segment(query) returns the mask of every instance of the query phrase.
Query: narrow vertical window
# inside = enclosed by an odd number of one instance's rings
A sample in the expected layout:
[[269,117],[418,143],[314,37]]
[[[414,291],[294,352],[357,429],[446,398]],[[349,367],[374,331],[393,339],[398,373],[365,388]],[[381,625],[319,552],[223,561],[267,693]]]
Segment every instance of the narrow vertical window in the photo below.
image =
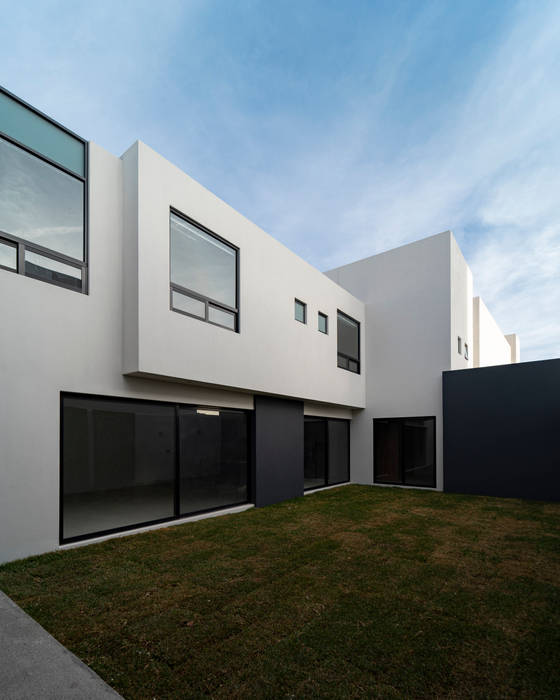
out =
[[462,355],[462,338],[459,336],[457,340],[458,342],[457,344],[458,354]]
[[328,333],[328,316],[322,313],[323,312],[318,312],[318,328],[319,332],[326,334]]
[[469,344],[465,343],[464,356],[467,361],[469,358],[469,352],[468,345]]
[[295,320],[296,320],[306,325],[307,320],[306,315],[307,317],[306,310],[306,304],[299,300],[295,298],[294,314],[295,312]]
[[360,323],[340,311],[337,312],[337,330],[338,352],[337,363],[339,367],[355,373],[360,373]]

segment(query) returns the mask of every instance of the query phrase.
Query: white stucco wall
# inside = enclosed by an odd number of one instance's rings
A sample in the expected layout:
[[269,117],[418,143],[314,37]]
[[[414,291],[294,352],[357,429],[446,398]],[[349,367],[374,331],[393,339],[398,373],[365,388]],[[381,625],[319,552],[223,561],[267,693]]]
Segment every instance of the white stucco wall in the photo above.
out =
[[0,385],[3,389],[0,410],[0,562],[54,549],[58,544],[60,391],[68,391],[242,408],[253,408],[252,394],[164,381],[126,377],[122,373],[123,330],[122,277],[123,255],[122,234],[122,161],[92,143],[90,149],[90,295],[84,295],[0,269],[0,316],[2,320],[2,342],[0,346]]
[[506,340],[510,346],[511,353],[510,358],[510,363],[516,363],[520,362],[520,342],[519,338],[517,334],[507,334],[505,336]]
[[[338,308],[364,325],[364,304],[256,226],[144,144],[138,143],[123,156],[125,172],[125,228],[132,259],[125,269],[125,306],[132,311],[125,318],[124,370],[129,374],[179,379],[344,406],[361,407],[365,406],[365,376],[337,368],[336,314]],[[169,224],[170,206],[210,229],[240,249],[240,333],[235,333],[177,313],[169,309]],[[294,298],[307,303],[307,325],[294,321]],[[316,327],[318,310],[329,316],[329,335],[321,334]],[[362,334],[362,357],[365,351],[365,334]]]
[[[455,238],[451,236],[450,243],[451,321],[451,370],[473,368],[473,306],[472,302],[473,286],[472,272],[468,266]],[[461,354],[458,349],[458,338],[461,338]],[[465,356],[465,344],[468,349],[468,360]]]
[[[452,346],[452,335],[458,332],[469,334],[469,307],[472,291],[472,279],[450,231],[335,269],[326,274],[366,302],[366,410],[354,412],[351,436],[351,479],[360,483],[373,484],[373,418],[389,417],[436,416],[437,489],[443,486],[441,372],[452,367],[452,350],[456,353],[456,338]],[[454,296],[453,313],[451,294],[452,288]]]
[[480,367],[505,364],[511,363],[512,348],[488,309],[480,297],[474,297],[473,302],[473,324],[474,346],[474,367]]

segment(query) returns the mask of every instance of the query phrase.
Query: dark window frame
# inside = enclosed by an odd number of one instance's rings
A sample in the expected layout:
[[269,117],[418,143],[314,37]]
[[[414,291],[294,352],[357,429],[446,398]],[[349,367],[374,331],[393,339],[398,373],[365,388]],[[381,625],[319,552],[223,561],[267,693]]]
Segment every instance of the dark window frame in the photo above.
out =
[[[203,407],[199,404],[188,404],[179,402],[161,401],[131,397],[112,396],[74,392],[61,391],[59,399],[60,404],[59,415],[59,544],[63,545],[133,530],[169,522],[170,523],[194,516],[246,505],[252,503],[254,499],[252,441],[252,427],[251,410],[223,407],[215,407],[219,411],[234,411],[247,414],[247,500],[243,502],[215,507],[181,514],[180,503],[180,457],[181,453],[179,427],[179,410],[183,408],[212,410],[212,407]],[[69,398],[89,400],[102,400],[106,402],[141,404],[165,406],[173,408],[175,412],[175,460],[174,481],[173,516],[152,520],[71,537],[64,538],[64,398]]]
[[[307,304],[298,298],[294,298],[294,320],[303,324],[303,325],[307,325]],[[296,315],[295,309],[297,304],[301,305],[303,309],[303,316],[304,316],[303,320],[298,319]]]
[[[436,416],[432,415],[426,416],[384,417],[374,418],[372,422],[373,436],[373,483],[378,485],[399,486],[405,486],[411,488],[426,488],[435,489],[437,485],[437,423]],[[400,452],[399,459],[399,465],[402,476],[402,480],[393,482],[376,480],[375,447],[375,425],[376,421],[392,422],[401,423],[408,420],[433,420],[434,429],[433,440],[434,470],[433,468],[433,482],[427,485],[407,484],[404,480],[404,474],[402,466],[403,451],[402,448],[402,427],[399,431],[399,448]]]
[[469,349],[468,344],[469,343],[465,342],[464,347],[464,357],[467,361],[469,358]]
[[[324,334],[327,335],[329,334],[329,319],[328,315],[320,311],[318,311],[318,331]],[[320,318],[324,318],[325,320],[325,331],[321,330],[319,323]]]
[[[353,357],[339,351],[337,346],[337,367],[356,374],[361,374],[361,323],[339,309],[337,309],[337,325],[339,315],[344,317],[357,324],[358,336],[358,358]],[[356,370],[351,369],[349,365],[353,361],[357,366]],[[346,366],[340,364],[341,357],[346,362]]]
[[[232,307],[188,288],[171,281],[171,243],[169,246],[170,310],[226,330],[238,333],[240,332],[240,311],[239,307],[240,285],[240,251],[239,247],[177,209],[171,206],[169,217],[170,234],[169,242],[171,242],[171,218],[172,214],[185,221],[235,251],[236,262],[235,267],[236,282],[235,287],[235,296],[236,306]],[[205,307],[205,313],[204,318],[177,308],[173,304],[173,291],[185,296],[193,298],[204,303]],[[234,315],[234,328],[209,320],[209,306],[224,311]]]
[[462,340],[461,336],[458,336],[457,340],[458,340],[457,348],[458,350],[458,354],[461,355],[462,355]]
[[[0,268],[60,287],[83,294],[89,294],[89,195],[88,191],[89,159],[89,143],[84,139],[6,89],[0,85],[0,92],[4,94],[27,109],[67,134],[81,142],[84,147],[84,175],[81,176],[26,145],[6,134],[0,129],[0,137],[9,143],[83,183],[83,260],[79,260],[34,243],[4,231],[0,229],[0,240],[13,244],[17,247],[17,270],[0,266]],[[25,272],[25,251],[33,252],[58,262],[66,264],[81,270],[81,289],[59,282]]]
[[[329,487],[332,487],[348,483],[350,483],[350,459],[351,455],[350,432],[351,419],[335,418],[304,414],[304,427],[305,425],[305,418],[323,421],[325,434],[325,450],[326,458],[325,481],[323,485],[304,488],[304,492],[310,492]],[[347,427],[348,441],[348,479],[333,483],[329,483],[329,470],[330,466],[329,447],[329,434],[328,425],[329,421],[335,421],[341,423],[345,423]]]

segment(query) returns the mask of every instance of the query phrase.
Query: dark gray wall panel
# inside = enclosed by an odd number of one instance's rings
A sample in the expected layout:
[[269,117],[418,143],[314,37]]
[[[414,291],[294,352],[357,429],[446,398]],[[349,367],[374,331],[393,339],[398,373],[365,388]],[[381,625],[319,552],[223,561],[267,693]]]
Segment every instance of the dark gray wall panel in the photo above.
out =
[[556,501],[560,500],[560,359],[448,372],[443,372],[443,395],[444,491],[466,493]]
[[254,501],[256,506],[264,506],[303,495],[304,420],[303,411],[303,402],[260,396],[256,396],[254,415]]

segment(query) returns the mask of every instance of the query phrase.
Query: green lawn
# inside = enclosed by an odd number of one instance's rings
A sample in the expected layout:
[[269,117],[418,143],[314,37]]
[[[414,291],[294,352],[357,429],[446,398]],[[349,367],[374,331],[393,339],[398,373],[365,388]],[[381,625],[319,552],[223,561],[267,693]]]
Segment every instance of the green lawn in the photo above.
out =
[[560,505],[406,490],[348,486],[262,509],[173,527],[54,554],[43,555],[0,567],[0,588],[127,698],[183,698],[209,696],[221,698],[396,697],[560,697]]

